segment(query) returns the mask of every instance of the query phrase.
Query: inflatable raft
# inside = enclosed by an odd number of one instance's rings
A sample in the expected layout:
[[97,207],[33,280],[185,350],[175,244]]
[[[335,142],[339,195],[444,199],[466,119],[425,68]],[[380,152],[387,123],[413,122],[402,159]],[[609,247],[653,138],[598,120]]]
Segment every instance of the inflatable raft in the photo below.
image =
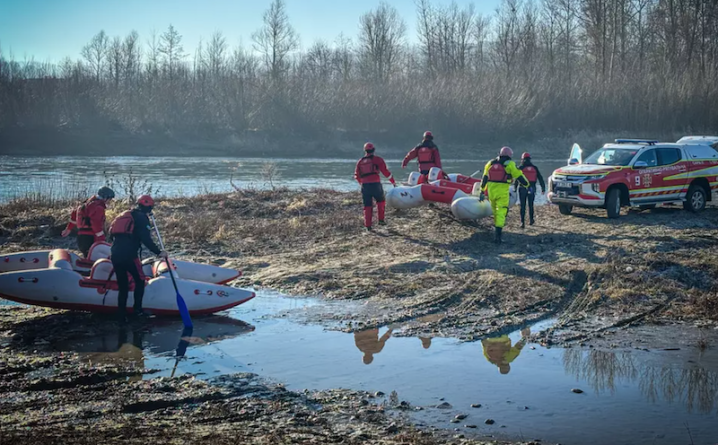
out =
[[[418,184],[420,173],[412,172],[409,177],[408,184],[390,189],[386,195],[386,200],[389,206],[399,209],[405,209],[414,208],[432,202],[442,203],[450,205],[453,216],[459,220],[474,220],[490,216],[493,214],[489,200],[480,201],[479,198],[481,181],[472,177],[459,174],[448,174],[446,180],[440,168],[432,168],[428,175],[428,183]],[[517,203],[517,195],[511,186],[510,191],[510,206]]]
[[[111,313],[117,310],[118,287],[111,261],[107,259],[101,259],[95,262],[88,277],[83,276],[72,268],[72,256],[67,250],[57,249],[49,253],[49,268],[9,272],[0,274],[0,297],[20,303],[62,309],[77,310],[102,313]],[[192,316],[216,313],[244,303],[254,298],[255,294],[247,290],[190,280],[178,276],[176,283],[189,311]],[[176,300],[176,294],[169,273],[156,265],[145,265],[151,269],[144,294],[143,307],[147,312],[159,315],[179,315]],[[131,282],[127,305],[130,312],[133,304],[134,283]]]
[[[173,263],[178,275],[183,279],[218,284],[225,284],[241,276],[241,271],[211,265],[173,259]],[[50,250],[38,250],[4,255],[0,255],[0,273],[15,271],[45,269],[49,267]],[[87,260],[72,252],[69,252],[71,268],[78,272],[89,272],[97,260],[109,258],[111,246],[107,243],[99,242],[90,247]],[[147,258],[143,264],[151,270],[156,260]]]

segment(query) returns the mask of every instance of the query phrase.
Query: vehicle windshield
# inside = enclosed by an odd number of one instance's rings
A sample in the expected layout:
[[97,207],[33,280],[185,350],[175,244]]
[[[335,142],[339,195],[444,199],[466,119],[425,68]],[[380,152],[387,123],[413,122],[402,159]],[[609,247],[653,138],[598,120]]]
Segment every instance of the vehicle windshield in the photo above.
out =
[[639,150],[635,149],[621,148],[602,148],[594,153],[583,162],[586,164],[616,166],[627,166]]

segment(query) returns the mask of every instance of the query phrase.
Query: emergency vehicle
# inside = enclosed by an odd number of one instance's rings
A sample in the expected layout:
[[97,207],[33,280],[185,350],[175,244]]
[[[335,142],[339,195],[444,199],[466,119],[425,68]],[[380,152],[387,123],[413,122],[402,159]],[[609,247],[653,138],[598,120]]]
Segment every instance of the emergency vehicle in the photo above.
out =
[[565,215],[571,214],[573,207],[605,208],[609,218],[619,218],[621,207],[627,206],[648,209],[667,203],[680,203],[690,212],[701,212],[712,198],[712,192],[718,189],[718,136],[687,136],[675,143],[664,143],[653,140],[633,139],[616,139],[614,143],[607,144],[583,161],[580,147],[574,143],[568,166],[555,170],[549,180],[548,200],[558,205],[561,213]]

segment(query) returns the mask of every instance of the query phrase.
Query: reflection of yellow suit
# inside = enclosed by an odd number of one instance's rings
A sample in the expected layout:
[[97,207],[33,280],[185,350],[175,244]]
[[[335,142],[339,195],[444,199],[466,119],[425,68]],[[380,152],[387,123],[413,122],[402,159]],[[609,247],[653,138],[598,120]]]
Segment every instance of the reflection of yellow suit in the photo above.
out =
[[507,334],[500,337],[486,339],[482,340],[482,343],[484,355],[489,362],[497,366],[502,374],[508,374],[510,371],[510,363],[514,361],[520,353],[526,343],[526,339],[522,338],[514,346]]
[[[488,197],[492,207],[496,228],[502,228],[504,227],[509,205],[510,195],[510,186],[513,181],[507,180],[507,182],[492,182],[486,181],[483,192],[488,192]],[[503,164],[506,174],[510,177],[515,179],[522,178],[525,180],[522,171],[517,168],[514,161],[507,159]],[[484,171],[484,180],[488,179],[489,172],[495,160],[495,158],[486,164]]]

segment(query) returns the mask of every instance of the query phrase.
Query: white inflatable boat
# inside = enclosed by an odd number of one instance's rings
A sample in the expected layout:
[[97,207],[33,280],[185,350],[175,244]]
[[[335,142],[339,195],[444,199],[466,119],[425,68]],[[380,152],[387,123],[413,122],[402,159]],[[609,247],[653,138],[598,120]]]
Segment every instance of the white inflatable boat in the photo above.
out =
[[[225,284],[241,276],[241,272],[233,269],[224,268],[217,266],[173,259],[173,263],[179,277],[189,280],[218,284]],[[49,258],[50,250],[40,250],[0,255],[0,273],[7,272],[28,270],[45,269],[49,267]],[[99,242],[90,247],[87,260],[70,251],[70,262],[72,269],[78,272],[89,272],[97,260],[110,258],[110,245],[103,242]],[[143,263],[152,266],[156,259],[148,259]]]
[[[451,206],[451,212],[457,220],[475,220],[493,215],[490,198],[481,202],[479,198],[481,181],[471,177],[458,174],[449,174],[447,179],[438,179],[444,176],[439,168],[433,167],[428,174],[428,183],[418,184],[419,172],[410,173],[408,184],[389,189],[386,195],[386,200],[389,206],[398,209],[405,209],[414,208],[432,202],[443,203]],[[517,195],[511,186],[510,191],[510,201],[509,206],[515,205],[517,201]]]
[[[111,313],[117,310],[118,287],[111,261],[107,259],[100,259],[92,266],[89,277],[85,277],[73,270],[71,253],[62,249],[57,249],[48,253],[49,261],[49,268],[9,272],[0,274],[0,297],[20,303],[62,309],[77,310],[102,313]],[[177,286],[192,316],[216,313],[244,303],[254,298],[255,294],[251,291],[176,277]],[[142,307],[149,313],[160,315],[179,315],[176,299],[176,293],[166,267],[164,271],[155,265],[144,265],[146,276],[151,277],[147,283]],[[134,283],[131,282],[127,308],[132,311]]]

